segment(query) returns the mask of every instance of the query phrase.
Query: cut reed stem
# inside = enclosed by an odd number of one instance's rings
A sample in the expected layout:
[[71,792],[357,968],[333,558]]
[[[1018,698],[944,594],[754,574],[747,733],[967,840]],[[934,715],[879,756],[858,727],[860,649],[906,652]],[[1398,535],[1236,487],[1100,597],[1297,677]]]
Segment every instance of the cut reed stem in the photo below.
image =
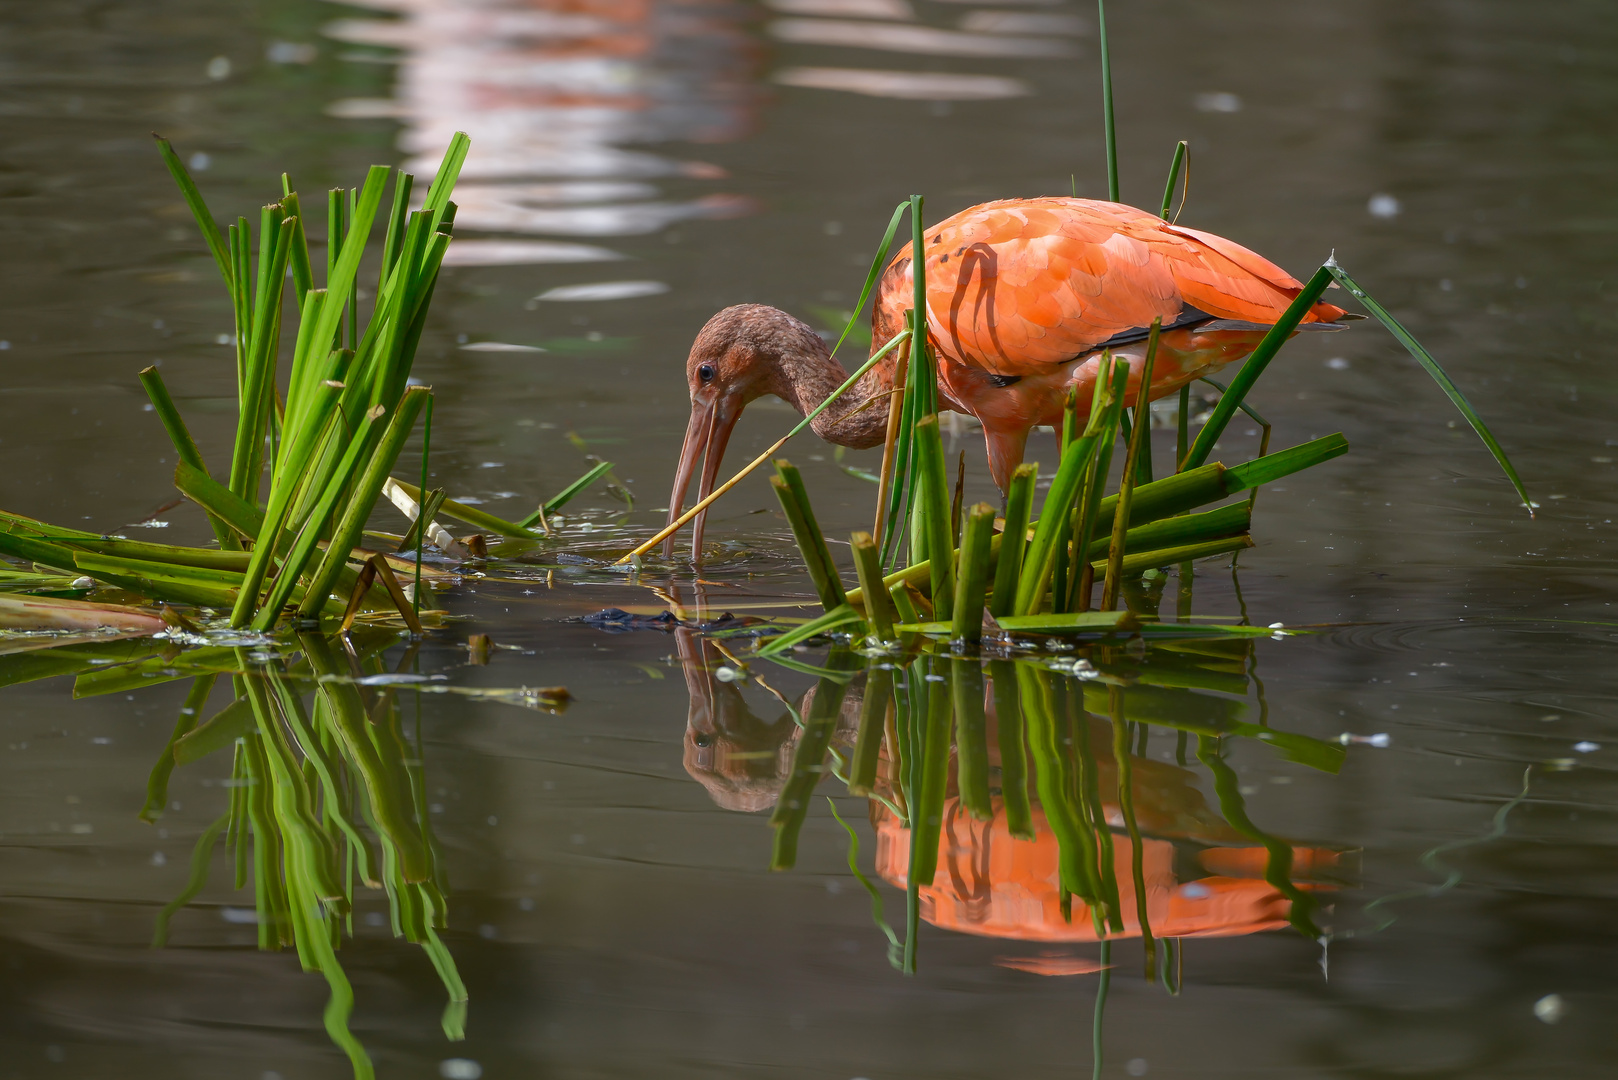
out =
[[771,480],[791,528],[824,610],[828,612],[846,604],[843,586],[826,542],[817,522],[799,471],[788,461],[776,460],[777,475]]
[[953,611],[952,640],[975,643],[981,640],[993,533],[994,509],[988,503],[979,503],[968,509],[962,534]]
[[890,600],[883,585],[877,544],[873,536],[865,532],[854,532],[850,544],[861,589],[866,600],[864,610],[873,632],[880,641],[891,641],[894,635]]

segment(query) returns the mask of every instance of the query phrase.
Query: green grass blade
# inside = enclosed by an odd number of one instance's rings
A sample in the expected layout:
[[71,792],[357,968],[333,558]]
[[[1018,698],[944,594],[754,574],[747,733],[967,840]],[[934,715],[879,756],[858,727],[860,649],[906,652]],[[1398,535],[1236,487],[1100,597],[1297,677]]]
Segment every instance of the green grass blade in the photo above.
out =
[[1382,323],[1430,375],[1484,443],[1515,489],[1525,508],[1533,515],[1533,505],[1522,481],[1497,439],[1444,369],[1431,355],[1381,304],[1372,297],[1331,258],[1324,268],[1372,314]]
[[[1254,546],[1250,536],[1244,535],[1152,550],[1125,556],[1121,562],[1121,575],[1131,575],[1146,570],[1242,550]],[[1106,559],[1092,560],[1092,566],[1098,571],[1105,569]]]
[[[173,444],[180,462],[206,474],[205,462],[166,386],[155,366],[150,366],[140,372],[139,377],[158,416]],[[221,549],[240,549],[236,536],[222,520],[210,513],[209,522]]]
[[854,532],[851,537],[850,546],[853,554],[866,614],[874,635],[881,641],[893,640],[893,622],[890,599],[882,582],[881,568],[873,537],[867,532]]
[[851,606],[846,604],[816,618],[773,640],[757,651],[759,656],[766,656],[786,650],[799,643],[815,636],[846,626],[863,621],[861,615]]
[[[1251,523],[1251,504],[1243,501],[1203,513],[1167,517],[1128,530],[1123,537],[1123,551],[1129,555],[1238,535],[1248,531]],[[1093,562],[1104,559],[1113,541],[1110,535],[1093,539],[1085,556]]]
[[[310,341],[310,357],[324,358],[337,342],[337,333],[353,283],[366,247],[390,168],[385,166],[372,166],[369,170],[358,200],[358,204],[340,253],[326,282],[327,301],[321,305]],[[287,411],[292,412],[292,404],[289,399]]]
[[400,171],[395,174],[394,191],[387,230],[384,239],[383,254],[378,285],[378,297],[380,298],[395,267],[404,238],[409,212],[410,196],[414,180],[413,174]]
[[1104,0],[1097,0],[1098,16],[1098,32],[1100,48],[1105,137],[1105,146],[1109,200],[1117,203],[1120,199],[1117,159],[1116,134],[1108,32]]
[[1169,220],[1169,211],[1175,189],[1178,184],[1182,167],[1186,156],[1188,145],[1185,140],[1180,140],[1177,145],[1172,160],[1167,183],[1164,192],[1160,216],[1165,220]]
[[236,438],[233,448],[230,489],[250,501],[256,501],[275,387],[277,345],[279,337],[281,300],[296,222],[288,218],[278,218],[279,208],[265,207],[260,240],[260,273],[252,320],[253,330],[246,356]]
[[986,503],[978,503],[967,511],[959,553],[953,611],[952,640],[974,642],[981,640],[990,563],[994,516],[993,507]]
[[916,428],[918,502],[914,511],[924,537],[930,566],[931,598],[935,618],[948,619],[952,613],[956,578],[949,516],[950,494],[943,456],[943,449],[937,414],[931,414],[918,421]]
[[[285,191],[281,203],[288,217],[296,219],[289,262],[292,276],[294,297],[301,311],[307,294],[314,286],[306,232],[304,226],[300,200],[297,191]],[[287,187],[287,178],[283,173],[283,189]]]
[[210,515],[223,521],[244,538],[255,539],[263,529],[263,512],[189,463],[181,460],[176,469],[174,481],[176,488],[207,511]]
[[601,461],[550,499],[545,501],[539,508],[515,524],[526,529],[557,511],[612,470],[613,462]]
[[1323,265],[1310,279],[1248,358],[1232,381],[1230,390],[1222,397],[1185,458],[1178,466],[1181,471],[1204,464],[1213,447],[1238,408],[1269,363],[1332,281],[1332,270]]
[[831,351],[833,357],[846,339],[858,321],[871,292],[883,269],[900,221],[911,204],[908,199],[895,207],[881,243],[874,258],[858,299],[854,306],[848,323]]
[[244,572],[250,560],[249,552],[151,543],[114,537],[68,541],[74,546],[82,550],[114,556],[182,566],[231,571],[238,573]]
[[1087,434],[1073,441],[1064,452],[1061,465],[1047,493],[1033,539],[1027,547],[1012,608],[1013,614],[1035,614],[1047,592],[1054,567],[1058,535],[1078,494],[1082,477],[1097,447],[1097,436]]
[[234,292],[236,275],[233,270],[233,264],[220,227],[209,211],[199,189],[168,141],[153,133],[161,154],[195,219],[214,258],[228,289]]
[[846,604],[845,591],[836,567],[813,510],[799,471],[786,460],[777,459],[777,475],[772,481],[794,534],[795,539],[825,611],[830,611]]
[[464,132],[457,131],[452,138],[439,167],[434,176],[424,200],[423,211],[431,215],[432,231],[436,232],[446,215],[450,197],[470,148],[470,137]]
[[1027,542],[1026,536],[1038,467],[1036,463],[1025,462],[1015,469],[1008,487],[1004,522],[990,605],[991,614],[998,616],[1010,614],[1014,603],[1017,583]]
[[1342,433],[1335,433],[1224,470],[1220,482],[1229,494],[1260,486],[1344,454],[1350,447]]

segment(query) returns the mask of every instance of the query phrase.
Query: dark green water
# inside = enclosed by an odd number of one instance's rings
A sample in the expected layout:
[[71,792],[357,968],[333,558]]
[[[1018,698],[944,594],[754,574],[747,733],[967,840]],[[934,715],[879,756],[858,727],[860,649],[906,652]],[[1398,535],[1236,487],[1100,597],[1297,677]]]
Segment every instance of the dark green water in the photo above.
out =
[[[1388,746],[1352,744],[1337,775],[1290,763],[1251,740],[1225,740],[1246,812],[1261,831],[1341,857],[1317,917],[1334,935],[1327,953],[1290,927],[1184,940],[1182,994],[1145,982],[1137,938],[1114,944],[1103,1076],[1593,1077],[1611,1074],[1618,852],[1614,852],[1614,523],[1618,508],[1612,240],[1618,233],[1618,20],[1599,2],[1113,3],[1123,198],[1154,207],[1175,139],[1192,141],[1189,224],[1235,238],[1300,274],[1333,252],[1444,361],[1510,450],[1541,508],[1532,521],[1424,374],[1374,326],[1291,345],[1252,398],[1285,445],[1343,430],[1352,454],[1264,491],[1238,579],[1221,559],[1198,565],[1196,612],[1262,624],[1342,624],[1319,634],[1258,641],[1228,699],[1281,729],[1322,740],[1386,733]],[[356,181],[368,163],[432,159],[457,126],[472,134],[455,268],[442,281],[415,374],[435,387],[434,482],[513,517],[605,455],[637,500],[633,513],[598,489],[566,527],[584,553],[658,523],[687,411],[681,367],[693,333],[721,305],[767,301],[823,326],[851,301],[892,204],[922,190],[933,218],[996,196],[1105,192],[1093,12],[1087,4],[547,3],[403,0],[352,7],[299,3],[5,4],[0,18],[0,507],[65,524],[112,531],[170,502],[172,453],[134,377],[157,360],[210,457],[225,454],[234,420],[228,301],[146,132],[173,138],[221,215],[254,212],[285,169],[305,192]],[[702,571],[629,579],[573,563],[505,567],[446,594],[456,628],[382,659],[483,687],[566,685],[576,700],[561,716],[468,697],[399,691],[401,732],[421,745],[423,791],[449,892],[446,943],[470,995],[464,1044],[443,1039],[443,987],[421,950],[388,933],[384,893],[363,890],[341,959],[358,999],[351,1026],[384,1077],[482,1076],[1052,1077],[1089,1075],[1096,974],[1040,976],[999,963],[1032,957],[1068,971],[1092,965],[1098,946],[988,936],[922,923],[915,976],[896,973],[823,800],[807,815],[793,872],[771,873],[768,815],[723,810],[685,768],[716,707],[755,754],[788,742],[786,711],[754,682],[721,689],[663,632],[610,635],[565,619],[609,606],[658,610],[656,586],[716,613],[808,594],[767,484],[755,477],[720,507],[708,535],[734,551]],[[258,952],[251,889],[233,893],[222,852],[205,891],[174,919],[167,949],[149,948],[157,911],[184,888],[192,846],[227,804],[228,753],[178,769],[156,826],[135,817],[186,690],[183,682],[83,699],[60,677],[0,688],[1,1074],[23,1077],[342,1077],[352,1072],[321,1026],[328,987],[290,952]],[[1147,753],[1159,791],[1194,792],[1208,814],[1177,834],[1174,873],[1226,820],[1208,767],[1173,762],[1173,734],[1157,728]],[[868,526],[871,491],[812,440],[794,448],[828,534]],[[792,418],[760,402],[732,441],[736,463],[764,448]],[[872,71],[953,73],[906,100],[825,86],[894,87]],[[655,283],[620,301],[537,300],[550,289],[605,282]],[[870,875],[878,840],[865,801],[839,795]],[[146,537],[201,542],[201,516],[182,506]],[[505,644],[487,668],[466,669],[466,634]],[[815,679],[783,670],[765,678],[794,703]],[[974,496],[990,493],[974,433],[965,433]],[[1239,422],[1222,450],[1234,462],[1257,448]],[[904,892],[884,885],[890,919],[902,918]]]

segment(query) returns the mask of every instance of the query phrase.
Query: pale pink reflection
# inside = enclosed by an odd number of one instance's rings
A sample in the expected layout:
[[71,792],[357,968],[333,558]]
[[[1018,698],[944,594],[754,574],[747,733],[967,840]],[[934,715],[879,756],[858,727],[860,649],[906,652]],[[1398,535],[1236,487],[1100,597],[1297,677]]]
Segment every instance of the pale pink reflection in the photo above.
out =
[[[352,0],[343,6],[372,8],[388,17],[339,19],[326,26],[326,35],[352,45],[398,49],[398,77],[393,98],[338,100],[329,109],[337,117],[392,117],[404,124],[398,140],[418,176],[430,176],[444,147],[457,129],[469,132],[473,146],[457,189],[458,231],[605,239],[656,232],[683,221],[734,216],[751,210],[748,200],[717,191],[670,199],[652,182],[664,177],[716,181],[726,174],[715,165],[646,149],[663,143],[729,143],[750,132],[757,103],[757,48],[742,28],[748,8],[715,0]],[[574,243],[474,242],[460,242],[458,263],[585,262],[615,258],[612,249]]]

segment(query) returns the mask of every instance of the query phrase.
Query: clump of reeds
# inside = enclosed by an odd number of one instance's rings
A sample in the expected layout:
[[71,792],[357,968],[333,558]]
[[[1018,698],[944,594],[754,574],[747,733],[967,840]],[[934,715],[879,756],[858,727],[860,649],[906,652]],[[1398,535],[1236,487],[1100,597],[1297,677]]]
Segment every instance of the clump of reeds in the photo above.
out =
[[[546,516],[612,468],[604,462],[519,523],[428,493],[416,487],[391,476],[424,408],[430,433],[431,390],[410,384],[411,370],[455,220],[454,186],[470,145],[465,134],[456,133],[418,211],[409,209],[415,180],[409,173],[373,165],[359,188],[331,190],[325,199],[326,263],[318,286],[299,195],[283,173],[279,199],[262,207],[256,229],[245,216],[221,229],[184,166],[165,140],[157,143],[194,216],[231,297],[239,414],[229,464],[209,467],[155,366],[139,376],[179,458],[174,484],[206,511],[216,549],[148,543],[56,526],[0,511],[0,553],[45,567],[32,591],[50,591],[65,573],[152,599],[228,611],[231,627],[267,630],[289,613],[304,622],[346,611],[350,620],[372,581],[380,580],[408,626],[419,631],[422,549],[440,511],[490,535],[527,539],[551,532]],[[367,521],[384,490],[419,520],[399,548],[409,559],[360,547]],[[360,302],[360,275],[369,256],[377,261],[374,300],[366,312]],[[56,604],[54,619],[94,618],[94,613]],[[414,596],[397,581],[395,569],[416,574]],[[283,326],[289,281],[296,325]]]

